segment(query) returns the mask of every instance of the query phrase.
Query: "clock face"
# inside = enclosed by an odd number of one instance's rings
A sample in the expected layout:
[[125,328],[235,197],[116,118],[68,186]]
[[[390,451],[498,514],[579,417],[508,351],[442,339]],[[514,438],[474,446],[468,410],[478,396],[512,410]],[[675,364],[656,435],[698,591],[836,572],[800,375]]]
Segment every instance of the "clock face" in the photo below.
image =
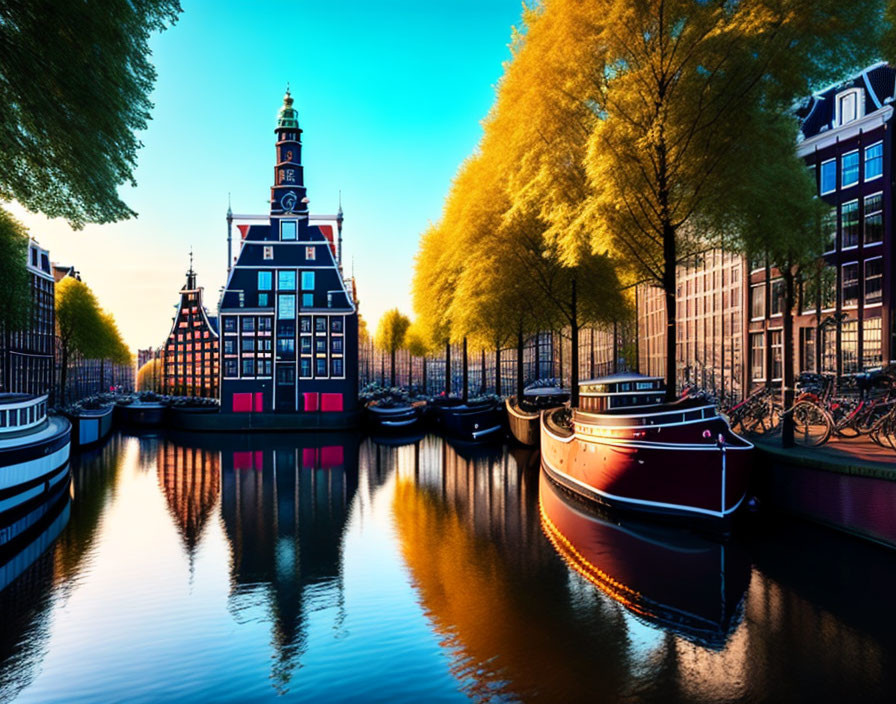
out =
[[289,212],[293,212],[296,206],[297,202],[297,196],[293,191],[289,191],[281,197],[280,203],[284,211]]

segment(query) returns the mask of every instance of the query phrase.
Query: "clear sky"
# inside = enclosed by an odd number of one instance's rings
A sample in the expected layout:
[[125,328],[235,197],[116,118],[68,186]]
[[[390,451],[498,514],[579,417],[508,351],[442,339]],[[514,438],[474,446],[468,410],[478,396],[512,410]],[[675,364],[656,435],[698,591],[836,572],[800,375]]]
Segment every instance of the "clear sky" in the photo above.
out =
[[152,121],[141,139],[136,189],[123,189],[124,200],[139,213],[138,219],[74,232],[63,222],[12,209],[57,262],[74,265],[118,323],[132,348],[161,345],[168,332],[192,245],[199,282],[206,289],[206,304],[213,312],[226,272],[226,210],[229,191],[235,213],[266,213],[273,178],[275,118],[288,80],[303,129],[303,159],[312,213],[335,213],[340,189],[343,197],[346,272],[354,265],[362,311],[372,327],[384,310],[396,306],[411,315],[410,282],[418,237],[430,221],[438,220],[448,186],[461,161],[474,149],[507,57],[511,28],[520,22],[521,0],[456,0],[444,3],[420,1],[303,0],[226,3],[207,0],[182,0],[184,11],[178,23],[151,41],[157,74]]

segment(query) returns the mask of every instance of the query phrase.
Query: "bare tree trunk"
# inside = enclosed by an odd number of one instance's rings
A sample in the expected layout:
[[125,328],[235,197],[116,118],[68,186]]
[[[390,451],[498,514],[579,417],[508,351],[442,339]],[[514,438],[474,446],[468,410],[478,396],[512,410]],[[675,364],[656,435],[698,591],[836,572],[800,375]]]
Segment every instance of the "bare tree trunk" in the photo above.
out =
[[[794,401],[794,362],[793,358],[794,346],[793,334],[794,284],[794,275],[791,266],[782,271],[785,286],[785,293],[783,323],[783,360],[782,391],[783,405],[785,409],[791,408]],[[786,448],[793,447],[794,443],[794,422],[791,414],[785,414],[783,418],[782,435],[782,446]]]
[[[570,327],[571,335],[571,361],[570,393],[571,407],[577,407],[579,399],[579,351],[578,347],[579,339],[579,323],[577,313],[577,283],[574,277],[571,282],[571,323]],[[562,348],[562,336],[561,338],[561,350]],[[561,387],[562,385],[562,375],[561,377]]]
[[677,396],[677,341],[676,337],[677,325],[677,309],[675,268],[676,270],[674,232],[671,227],[667,227],[668,232],[664,234],[664,292],[666,315],[666,401],[673,401]]
[[467,339],[465,336],[463,340],[462,375],[462,382],[463,386],[462,393],[462,400],[467,403],[468,399],[469,366],[468,357],[468,348]]
[[484,395],[486,390],[486,358],[484,346],[481,350],[480,359],[480,367],[481,371],[480,378],[480,395]]
[[524,340],[522,327],[518,328],[517,343],[517,361],[516,380],[517,402],[522,401],[524,393]]
[[495,355],[495,394],[500,397],[501,393],[501,388],[502,384],[501,375],[501,351],[500,344],[496,342]]
[[390,386],[395,388],[396,384],[396,349],[393,347],[390,351]]
[[445,368],[445,395],[450,397],[451,391],[451,350],[450,341],[446,341]]

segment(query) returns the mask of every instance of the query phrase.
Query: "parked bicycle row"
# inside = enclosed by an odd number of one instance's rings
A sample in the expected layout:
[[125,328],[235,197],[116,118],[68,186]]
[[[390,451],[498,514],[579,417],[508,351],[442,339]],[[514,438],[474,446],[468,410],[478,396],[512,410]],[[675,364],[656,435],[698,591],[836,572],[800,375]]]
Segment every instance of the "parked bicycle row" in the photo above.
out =
[[784,419],[789,416],[793,419],[795,445],[813,448],[825,444],[833,437],[848,438],[867,436],[878,445],[896,450],[896,370],[892,367],[849,376],[838,379],[832,375],[802,373],[797,380],[793,403],[785,409],[779,387],[768,386],[758,389],[744,399],[735,403],[692,385],[686,385],[683,395],[699,395],[715,401],[735,432],[757,435],[775,434],[782,431]]

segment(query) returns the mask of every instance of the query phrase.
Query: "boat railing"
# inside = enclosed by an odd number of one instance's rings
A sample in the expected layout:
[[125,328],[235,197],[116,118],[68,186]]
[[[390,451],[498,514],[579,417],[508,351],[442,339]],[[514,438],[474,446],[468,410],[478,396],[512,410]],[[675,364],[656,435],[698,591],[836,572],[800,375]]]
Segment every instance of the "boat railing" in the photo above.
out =
[[694,408],[669,410],[654,413],[644,412],[628,414],[591,413],[576,409],[574,418],[577,426],[630,427],[646,427],[682,424],[707,419],[714,418],[718,415],[716,407],[712,405],[707,405]]
[[14,433],[33,428],[38,426],[46,419],[48,395],[36,396],[16,395],[5,398],[0,395],[0,435],[7,433]]

